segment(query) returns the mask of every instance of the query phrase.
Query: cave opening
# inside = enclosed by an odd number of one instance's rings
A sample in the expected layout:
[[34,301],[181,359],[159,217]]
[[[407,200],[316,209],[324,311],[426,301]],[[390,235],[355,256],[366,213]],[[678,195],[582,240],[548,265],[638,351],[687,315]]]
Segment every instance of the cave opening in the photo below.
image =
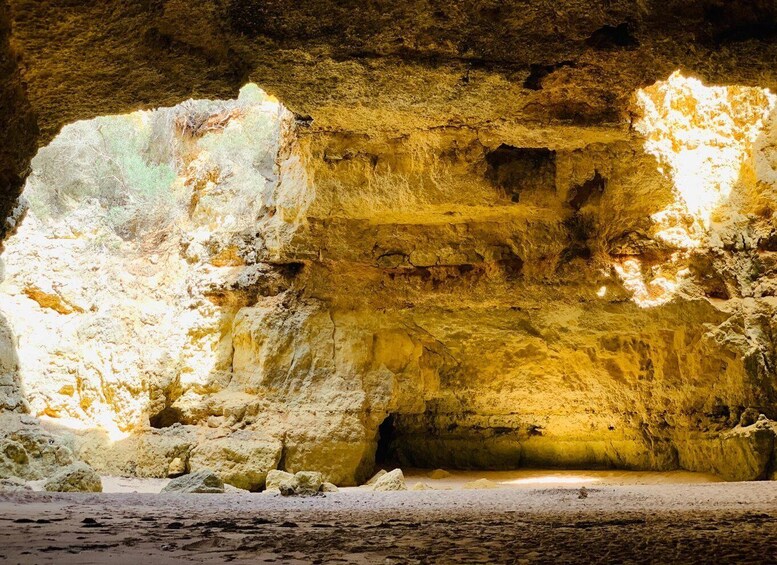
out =
[[236,313],[262,293],[276,293],[302,270],[300,262],[283,262],[272,268],[263,260],[278,243],[279,208],[299,195],[279,191],[284,163],[294,136],[294,118],[279,101],[250,83],[233,100],[189,100],[172,107],[95,118],[67,125],[49,145],[39,149],[18,207],[21,211],[15,234],[6,242],[0,306],[17,336],[18,368],[31,414],[77,431],[102,430],[115,442],[149,426],[157,430],[211,418],[211,425],[218,428],[224,418],[199,409],[203,390],[217,391],[228,385],[232,360],[231,327]]
[[378,437],[375,455],[375,463],[376,467],[383,467],[398,463],[397,450],[397,443],[398,436],[394,414],[389,414],[381,423],[378,428]]
[[627,563],[770,562],[777,551],[777,54],[777,0],[558,0],[430,2],[304,2],[245,0],[97,2],[0,0],[0,463],[0,562],[202,561]]
[[171,427],[175,424],[183,422],[183,412],[178,408],[169,406],[163,409],[163,410],[156,414],[149,416],[149,425],[153,428],[159,429]]

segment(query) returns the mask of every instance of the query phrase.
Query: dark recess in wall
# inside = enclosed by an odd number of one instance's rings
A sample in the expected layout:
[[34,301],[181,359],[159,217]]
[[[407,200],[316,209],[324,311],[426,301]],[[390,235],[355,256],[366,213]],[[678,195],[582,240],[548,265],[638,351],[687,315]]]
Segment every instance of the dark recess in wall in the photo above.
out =
[[556,153],[546,148],[518,148],[503,144],[488,153],[485,158],[487,165],[486,177],[494,185],[504,190],[506,196],[513,202],[519,202],[521,192],[535,190],[555,190],[556,162]]
[[739,42],[751,40],[770,41],[777,39],[777,5],[771,0],[711,0],[704,3],[704,19],[710,26],[710,32],[712,41],[717,44]]
[[558,63],[549,65],[537,64],[532,64],[530,67],[530,74],[525,80],[523,85],[525,89],[536,90],[543,90],[543,80],[548,76],[557,70],[564,67],[575,67],[576,63],[573,61],[562,61]]
[[616,26],[606,25],[595,31],[591,35],[586,41],[586,45],[595,49],[612,49],[635,48],[639,46],[639,42],[633,34],[633,26],[628,23],[622,23]]
[[166,428],[178,423],[182,423],[183,414],[178,408],[172,407],[167,407],[149,418],[149,423],[151,427],[159,429],[160,428]]
[[389,414],[380,425],[378,429],[378,440],[375,458],[375,462],[377,466],[387,465],[396,461],[396,445],[395,447],[396,432],[395,423],[393,414]]

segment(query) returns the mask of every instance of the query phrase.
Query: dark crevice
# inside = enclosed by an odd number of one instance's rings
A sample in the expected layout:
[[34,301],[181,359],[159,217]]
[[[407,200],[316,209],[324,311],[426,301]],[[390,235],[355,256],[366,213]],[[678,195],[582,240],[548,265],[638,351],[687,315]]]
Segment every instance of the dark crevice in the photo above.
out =
[[396,462],[396,432],[394,414],[389,414],[380,425],[378,429],[378,437],[375,458],[375,462],[376,466],[381,466],[390,464]]
[[596,199],[603,193],[606,186],[606,179],[596,170],[594,176],[583,183],[584,184],[574,186],[570,191],[568,202],[573,209],[578,210],[592,199]]
[[169,427],[177,423],[183,423],[183,415],[180,409],[168,406],[157,414],[150,416],[149,421],[150,426],[157,429]]
[[541,64],[532,64],[530,67],[530,74],[525,80],[523,85],[525,89],[536,90],[542,90],[543,86],[542,83],[545,78],[557,70],[564,67],[575,67],[576,63],[573,61],[563,61],[556,64],[545,65]]
[[704,7],[704,18],[711,26],[710,30],[712,41],[716,44],[734,43],[751,40],[764,41],[772,41],[777,39],[777,9],[771,0],[708,0]]
[[564,264],[578,258],[588,261],[592,256],[592,252],[590,248],[589,241],[593,238],[595,230],[595,225],[592,217],[578,212],[565,221],[563,225],[567,233],[568,242],[561,255],[561,259]]
[[639,42],[633,34],[632,24],[628,23],[622,23],[616,26],[606,25],[595,31],[586,41],[586,45],[595,49],[607,50],[612,49],[624,49],[635,48],[639,46]]
[[280,457],[275,469],[286,471],[286,467],[287,449],[285,440],[282,445]]
[[556,152],[546,148],[518,148],[503,144],[486,154],[485,158],[487,165],[486,178],[494,185],[504,190],[506,196],[513,202],[519,202],[521,192],[528,190],[555,190],[556,162]]

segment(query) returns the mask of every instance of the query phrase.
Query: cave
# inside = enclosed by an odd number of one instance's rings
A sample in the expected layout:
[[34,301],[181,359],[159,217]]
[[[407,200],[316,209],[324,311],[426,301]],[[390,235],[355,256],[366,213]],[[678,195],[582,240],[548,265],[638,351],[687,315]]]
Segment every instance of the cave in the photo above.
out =
[[[774,5],[766,1],[670,0],[427,4],[413,0],[370,3],[235,0],[106,2],[0,0],[0,512],[13,525],[0,533],[0,560],[27,561],[141,559],[408,562],[757,562],[774,553],[777,440],[777,81]],[[99,537],[110,526],[116,545]]]
[[383,467],[397,462],[396,452],[397,448],[395,444],[397,437],[395,425],[394,416],[390,414],[381,423],[378,428],[378,437],[375,455],[375,463],[376,467]]

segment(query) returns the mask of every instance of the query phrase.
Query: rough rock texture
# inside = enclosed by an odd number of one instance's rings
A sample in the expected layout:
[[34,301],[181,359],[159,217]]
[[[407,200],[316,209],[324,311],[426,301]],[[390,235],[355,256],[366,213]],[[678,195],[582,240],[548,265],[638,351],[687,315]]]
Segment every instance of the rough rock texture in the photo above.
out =
[[294,477],[294,474],[279,470],[272,470],[268,472],[266,479],[266,489],[275,491],[280,489],[280,485],[285,482],[292,481]]
[[404,475],[401,469],[394,469],[378,479],[373,486],[373,490],[378,492],[391,491],[399,491],[408,490],[405,482]]
[[291,474],[278,471],[271,471],[274,475],[267,485],[268,490],[273,491],[277,490],[282,496],[311,496],[321,492],[324,484],[321,473],[312,471],[300,471],[292,475]]
[[498,484],[488,479],[481,478],[477,480],[466,483],[462,486],[463,489],[472,490],[487,489],[491,489],[498,488]]
[[58,436],[44,430],[31,418],[25,416],[21,418],[14,414],[0,414],[0,478],[17,478],[25,480],[40,480],[56,474],[59,470],[76,462],[72,449]]
[[83,463],[79,462],[66,467],[45,482],[43,486],[43,490],[54,492],[102,492],[102,483],[99,475],[89,466]]
[[5,478],[0,480],[0,492],[20,492],[31,491],[32,488],[19,479],[13,478]]
[[[164,113],[176,125],[145,113],[123,118],[151,137],[174,132],[175,156],[147,153],[128,168],[158,187],[170,175],[176,204],[145,193],[141,205],[68,196],[47,209],[30,197],[30,212],[7,246],[2,308],[12,327],[0,320],[0,406],[83,428],[74,442],[79,456],[102,468],[162,477],[176,457],[191,469],[210,465],[235,485],[258,490],[270,469],[314,469],[338,484],[358,484],[372,474],[378,456],[416,466],[483,467],[550,466],[704,470],[732,479],[765,478],[773,471],[777,386],[774,335],[777,208],[775,68],[777,16],[769,3],[643,0],[425,4],[407,0],[354,7],[339,2],[167,1],[148,3],[11,0],[0,9],[0,166],[1,212],[18,226],[16,198],[36,145],[47,144],[66,122],[200,97],[233,95],[250,78],[280,100],[275,138],[263,137],[263,154],[243,136],[263,107],[241,102]],[[78,124],[62,135],[90,132],[100,148],[99,127]],[[169,226],[151,211],[184,210]],[[51,155],[50,168],[59,172],[62,156]],[[27,193],[45,185],[33,174]]]
[[209,469],[202,469],[200,470],[171,480],[162,490],[163,493],[225,493],[225,488],[224,483],[218,475]]

